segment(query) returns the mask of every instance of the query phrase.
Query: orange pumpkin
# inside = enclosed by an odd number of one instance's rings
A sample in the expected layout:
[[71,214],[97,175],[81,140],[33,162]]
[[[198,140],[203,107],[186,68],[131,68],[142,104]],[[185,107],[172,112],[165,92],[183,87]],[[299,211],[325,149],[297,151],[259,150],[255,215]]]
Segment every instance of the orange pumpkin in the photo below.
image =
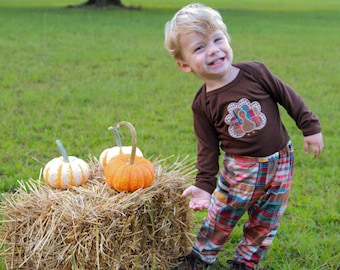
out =
[[150,186],[154,180],[154,167],[152,163],[145,158],[140,156],[136,156],[136,152],[137,136],[134,126],[129,122],[123,121],[118,124],[117,127],[125,126],[129,127],[132,135],[132,147],[131,154],[125,154],[123,153],[116,156],[111,159],[104,169],[104,175],[108,184],[118,191],[126,191],[131,192],[141,188],[145,188]]
[[62,156],[51,160],[45,165],[43,172],[43,177],[45,181],[49,186],[54,188],[65,189],[71,186],[78,186],[84,184],[88,179],[90,175],[90,169],[88,164],[83,160],[73,156],[68,156],[67,153],[60,140],[57,140],[56,142],[60,151],[62,154]]
[[[117,146],[110,148],[105,149],[100,155],[99,160],[101,167],[104,168],[112,158],[120,154],[130,154],[132,149],[132,146],[122,146],[121,140],[118,131],[116,127],[110,127],[108,129],[113,131],[114,134],[116,139]],[[143,155],[141,151],[137,146],[136,151],[136,155],[139,156],[143,156]]]

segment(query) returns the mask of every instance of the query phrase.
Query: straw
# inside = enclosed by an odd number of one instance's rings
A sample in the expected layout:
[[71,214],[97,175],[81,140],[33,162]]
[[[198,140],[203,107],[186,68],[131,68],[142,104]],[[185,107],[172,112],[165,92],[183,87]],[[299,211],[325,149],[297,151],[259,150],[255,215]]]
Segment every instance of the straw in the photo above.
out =
[[180,196],[195,172],[194,163],[187,157],[181,160],[178,158],[171,162],[171,158],[155,161],[156,179],[150,188],[136,190],[134,193],[118,192],[111,188],[104,179],[98,160],[93,157],[89,157],[89,164],[93,174],[85,185],[64,190],[53,189],[46,185],[40,180],[19,181],[19,187],[15,193],[6,193],[2,195],[1,208],[2,222],[1,220],[0,236],[2,247],[0,254],[4,259],[8,269],[130,269],[168,269],[176,265],[177,259],[190,251],[192,235],[191,230],[191,218],[192,214],[185,199]]

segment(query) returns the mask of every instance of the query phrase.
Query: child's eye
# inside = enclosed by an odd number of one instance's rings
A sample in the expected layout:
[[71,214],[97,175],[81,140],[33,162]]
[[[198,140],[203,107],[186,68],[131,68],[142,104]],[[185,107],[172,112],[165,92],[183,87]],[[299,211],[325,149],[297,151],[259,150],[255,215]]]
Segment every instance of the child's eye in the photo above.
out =
[[215,42],[218,42],[223,40],[223,38],[221,37],[217,37],[216,39],[215,37]]
[[196,48],[195,46],[194,52],[196,52],[204,48],[203,46],[197,46]]

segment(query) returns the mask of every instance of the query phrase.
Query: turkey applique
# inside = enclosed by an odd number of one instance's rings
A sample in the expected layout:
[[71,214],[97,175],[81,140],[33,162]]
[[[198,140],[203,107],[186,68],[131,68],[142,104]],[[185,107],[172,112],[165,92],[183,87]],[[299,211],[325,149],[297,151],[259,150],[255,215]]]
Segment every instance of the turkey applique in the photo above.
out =
[[239,138],[246,135],[250,135],[256,130],[260,130],[265,126],[266,122],[266,117],[261,111],[261,106],[258,101],[250,102],[247,98],[243,98],[237,102],[230,103],[227,109],[229,114],[225,118],[225,122],[229,125],[228,129],[229,135],[235,138]]

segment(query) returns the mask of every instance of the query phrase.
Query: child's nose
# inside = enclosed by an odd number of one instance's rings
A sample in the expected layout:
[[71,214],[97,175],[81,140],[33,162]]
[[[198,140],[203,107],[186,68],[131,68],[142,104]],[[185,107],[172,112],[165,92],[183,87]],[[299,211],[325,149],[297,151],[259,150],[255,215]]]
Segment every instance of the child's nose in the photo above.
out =
[[218,51],[219,53],[219,47],[215,45],[210,45],[209,48],[209,55],[213,55],[217,53]]

